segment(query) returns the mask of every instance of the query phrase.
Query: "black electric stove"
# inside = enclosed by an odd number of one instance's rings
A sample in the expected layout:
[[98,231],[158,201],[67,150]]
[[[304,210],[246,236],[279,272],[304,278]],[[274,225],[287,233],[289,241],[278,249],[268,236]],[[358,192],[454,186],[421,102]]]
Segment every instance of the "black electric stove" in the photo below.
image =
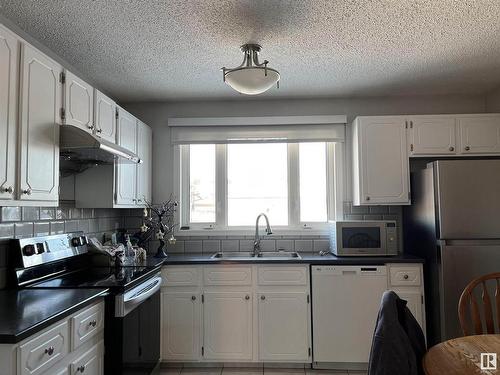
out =
[[160,348],[160,312],[161,260],[150,259],[139,264],[119,267],[106,267],[93,265],[87,249],[87,237],[81,232],[66,234],[13,240],[12,253],[14,264],[13,280],[19,288],[63,289],[105,288],[110,291],[105,301],[105,374],[159,374]]

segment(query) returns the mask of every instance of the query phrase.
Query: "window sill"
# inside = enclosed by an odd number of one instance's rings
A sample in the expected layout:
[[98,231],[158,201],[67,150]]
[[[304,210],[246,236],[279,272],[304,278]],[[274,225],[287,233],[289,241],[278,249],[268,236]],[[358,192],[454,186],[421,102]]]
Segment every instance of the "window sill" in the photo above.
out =
[[[253,238],[255,234],[255,229],[190,229],[188,230],[177,230],[175,235],[179,237],[208,237],[226,236],[233,237],[249,237]],[[277,229],[273,228],[273,234],[269,235],[266,235],[264,228],[260,228],[259,233],[262,239],[279,239],[284,236],[287,237],[293,237],[322,236],[328,236],[328,228],[318,229]]]

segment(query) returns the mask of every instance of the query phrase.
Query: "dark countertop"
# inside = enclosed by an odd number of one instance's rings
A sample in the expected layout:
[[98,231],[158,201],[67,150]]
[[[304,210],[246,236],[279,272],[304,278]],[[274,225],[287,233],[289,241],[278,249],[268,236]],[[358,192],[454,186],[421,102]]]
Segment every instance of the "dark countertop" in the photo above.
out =
[[212,254],[198,254],[170,255],[164,260],[163,265],[209,264],[240,264],[244,263],[251,264],[279,264],[277,263],[292,264],[345,265],[381,265],[389,263],[424,263],[423,259],[411,255],[401,254],[397,256],[375,257],[338,257],[334,255],[321,256],[317,253],[303,253],[299,252],[301,259],[269,259],[264,258],[250,259],[246,258],[238,259],[211,259]]
[[69,315],[90,304],[107,292],[107,289],[32,289],[10,290],[0,290],[0,343],[17,343]]

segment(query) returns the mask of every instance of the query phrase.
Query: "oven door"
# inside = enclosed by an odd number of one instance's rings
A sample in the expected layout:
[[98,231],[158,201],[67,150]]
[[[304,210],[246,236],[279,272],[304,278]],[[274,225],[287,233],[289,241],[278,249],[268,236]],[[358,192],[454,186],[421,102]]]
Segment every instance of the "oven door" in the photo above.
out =
[[385,254],[386,244],[386,236],[384,223],[371,223],[355,222],[357,223],[340,224],[337,230],[337,245],[339,249],[339,255],[381,255]]
[[106,374],[140,375],[159,374],[160,356],[160,284],[156,278],[152,278],[127,293],[115,296],[113,308],[109,311],[106,329],[105,342],[106,347],[105,364]]

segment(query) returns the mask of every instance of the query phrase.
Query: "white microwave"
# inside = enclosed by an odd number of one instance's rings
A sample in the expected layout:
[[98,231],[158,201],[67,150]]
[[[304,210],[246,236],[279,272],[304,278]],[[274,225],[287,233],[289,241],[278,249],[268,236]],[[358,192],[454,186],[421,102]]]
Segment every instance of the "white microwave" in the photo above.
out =
[[333,221],[329,223],[329,234],[331,251],[338,256],[388,256],[397,255],[398,251],[398,235],[395,221]]

